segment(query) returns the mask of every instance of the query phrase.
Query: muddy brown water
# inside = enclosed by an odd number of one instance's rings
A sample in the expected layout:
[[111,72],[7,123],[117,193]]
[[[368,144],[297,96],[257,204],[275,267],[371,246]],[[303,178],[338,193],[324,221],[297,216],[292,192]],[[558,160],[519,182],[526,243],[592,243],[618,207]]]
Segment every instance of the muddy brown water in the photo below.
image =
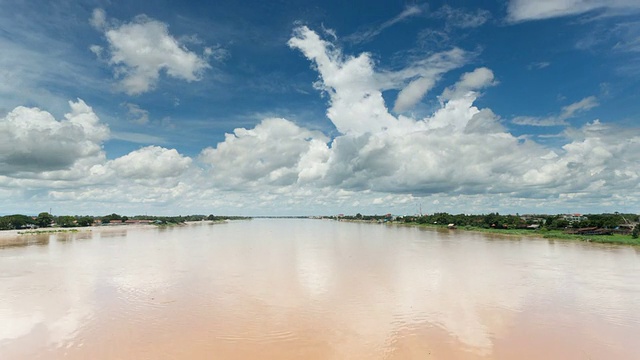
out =
[[20,235],[0,241],[0,359],[15,359],[640,359],[640,248],[533,239],[491,237],[485,234],[320,220],[255,220],[218,224],[196,224],[183,227],[141,229],[137,228],[44,235]]

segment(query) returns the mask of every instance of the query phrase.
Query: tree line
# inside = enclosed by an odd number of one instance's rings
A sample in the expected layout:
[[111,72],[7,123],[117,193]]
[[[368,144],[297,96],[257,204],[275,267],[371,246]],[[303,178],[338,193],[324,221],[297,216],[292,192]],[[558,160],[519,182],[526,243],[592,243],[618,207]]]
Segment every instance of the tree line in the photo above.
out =
[[[502,215],[498,213],[493,213],[477,215],[461,214],[451,214],[443,212],[426,215],[412,215],[393,217],[389,214],[383,215],[363,215],[359,213],[353,216],[348,215],[339,217],[340,219],[370,221],[387,221],[392,220],[403,223],[410,223],[440,225],[454,224],[456,226],[463,227],[467,226],[472,227],[505,229],[530,228],[540,228],[552,230],[585,228],[592,227],[612,229],[624,224],[639,223],[640,217],[636,214],[609,213],[597,214],[587,214],[580,216],[578,220],[570,219],[563,215]],[[538,225],[533,227],[530,225]]]
[[42,212],[36,216],[30,216],[19,214],[9,215],[0,217],[0,230],[7,230],[33,228],[45,228],[54,226],[61,227],[85,227],[95,225],[108,224],[114,222],[124,223],[128,220],[147,220],[157,224],[180,224],[189,221],[201,221],[205,220],[212,221],[217,221],[239,219],[245,219],[245,217],[231,216],[197,215],[175,216],[160,216],[138,215],[130,217],[114,213],[102,216],[81,216],[77,215],[73,216],[68,215],[54,216],[47,212]]

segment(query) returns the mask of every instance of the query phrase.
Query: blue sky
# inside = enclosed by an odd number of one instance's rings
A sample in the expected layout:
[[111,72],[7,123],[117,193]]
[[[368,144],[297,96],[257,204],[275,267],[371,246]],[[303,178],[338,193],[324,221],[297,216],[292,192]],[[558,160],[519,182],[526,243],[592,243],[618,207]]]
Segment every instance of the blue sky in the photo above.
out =
[[1,0],[0,13],[0,213],[37,213],[52,208],[58,214],[146,213],[163,214],[203,213],[261,215],[270,214],[415,213],[421,205],[424,212],[481,213],[638,212],[640,188],[640,96],[640,3],[629,0],[486,1],[479,8],[464,2],[279,1],[209,2],[18,1]]

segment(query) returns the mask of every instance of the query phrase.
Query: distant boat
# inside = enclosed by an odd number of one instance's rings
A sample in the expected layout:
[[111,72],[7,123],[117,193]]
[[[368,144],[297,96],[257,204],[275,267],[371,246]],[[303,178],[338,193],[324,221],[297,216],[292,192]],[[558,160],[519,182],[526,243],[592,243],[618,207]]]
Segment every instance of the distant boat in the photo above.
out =
[[455,224],[452,223],[447,225],[448,229],[456,229],[456,228]]

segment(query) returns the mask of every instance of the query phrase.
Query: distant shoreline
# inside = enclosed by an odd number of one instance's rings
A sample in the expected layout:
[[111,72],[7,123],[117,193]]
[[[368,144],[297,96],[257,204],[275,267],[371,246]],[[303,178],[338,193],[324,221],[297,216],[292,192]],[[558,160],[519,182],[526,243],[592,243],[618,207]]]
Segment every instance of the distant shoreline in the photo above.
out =
[[569,234],[559,230],[532,230],[510,229],[489,229],[474,227],[457,227],[454,229],[449,229],[443,225],[392,222],[388,224],[404,226],[411,226],[435,229],[436,230],[461,231],[512,237],[522,237],[537,238],[551,240],[557,240],[578,241],[594,243],[607,244],[623,245],[640,246],[640,239],[634,239],[629,235],[583,235]]
[[[593,243],[621,245],[640,246],[640,239],[634,239],[628,235],[582,235],[568,234],[560,230],[533,230],[511,229],[489,229],[474,227],[458,227],[454,229],[449,229],[443,225],[395,222],[381,223],[387,225],[413,227],[431,229],[435,231],[460,231],[495,235],[509,237],[523,237],[553,240],[578,241]],[[0,239],[7,239],[22,236],[31,236],[55,234],[96,232],[98,233],[128,229],[153,229],[164,226],[178,226],[202,224],[206,223],[215,224],[223,223],[227,221],[214,221],[206,220],[204,221],[189,221],[182,224],[163,225],[151,224],[131,224],[60,228],[60,227],[29,229],[0,230]],[[374,221],[364,220],[350,220],[341,220],[339,221],[373,224],[382,224]]]
[[58,227],[38,228],[32,229],[22,229],[0,230],[0,237],[9,237],[27,235],[38,235],[62,233],[73,233],[96,232],[103,232],[126,229],[133,229],[156,228],[156,225],[146,224],[125,224],[121,225],[107,225],[99,226],[77,227],[70,227],[66,228]]
[[98,233],[126,229],[153,229],[165,226],[179,226],[199,224],[207,223],[216,224],[227,222],[224,220],[205,220],[203,221],[188,221],[181,224],[114,224],[108,224],[95,226],[79,227],[53,227],[29,229],[22,229],[0,230],[0,238],[5,237],[9,237],[25,235],[41,235],[48,234],[71,233],[96,232]]

